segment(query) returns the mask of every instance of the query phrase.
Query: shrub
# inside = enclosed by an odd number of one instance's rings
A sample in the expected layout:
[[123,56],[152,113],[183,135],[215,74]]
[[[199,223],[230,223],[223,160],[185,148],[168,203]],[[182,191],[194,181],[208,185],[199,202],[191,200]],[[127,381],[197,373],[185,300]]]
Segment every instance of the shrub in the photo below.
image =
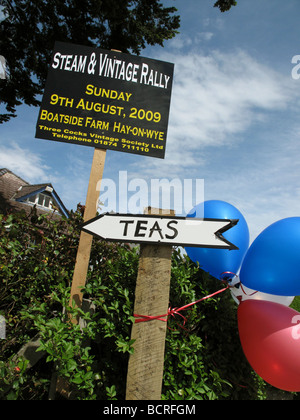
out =
[[[72,213],[70,219],[55,220],[48,216],[28,218],[25,214],[0,215],[0,313],[6,320],[6,340],[0,340],[0,399],[48,399],[49,390],[57,377],[62,384],[67,398],[80,399],[125,399],[125,393],[128,358],[133,351],[133,343],[130,338],[131,332],[134,297],[139,255],[139,248],[132,249],[127,245],[113,244],[94,239],[90,259],[90,268],[83,296],[93,308],[91,312],[68,306],[72,278],[82,220],[80,214]],[[207,399],[253,399],[264,398],[265,385],[252,371],[242,352],[237,331],[236,307],[228,290],[196,305],[181,314],[186,318],[185,326],[181,317],[171,318],[168,323],[162,399],[182,400]],[[197,267],[178,250],[173,250],[170,301],[173,307],[179,307],[199,299],[223,287],[221,283],[211,278]],[[40,338],[39,350],[45,355],[32,367],[28,368],[28,360],[15,356],[19,349],[38,334]],[[70,315],[75,316],[80,315],[86,326],[72,324]]]

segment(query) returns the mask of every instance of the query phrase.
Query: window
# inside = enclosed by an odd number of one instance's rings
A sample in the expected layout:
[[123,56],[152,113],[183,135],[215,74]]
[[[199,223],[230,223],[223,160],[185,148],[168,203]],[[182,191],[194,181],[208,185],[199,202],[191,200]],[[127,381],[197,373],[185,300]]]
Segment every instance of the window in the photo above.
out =
[[34,204],[36,201],[37,195],[35,195],[30,197],[26,200],[29,202]]
[[52,198],[48,195],[40,193],[32,196],[27,199],[27,202],[33,204],[35,204],[39,206],[53,210],[55,203]]

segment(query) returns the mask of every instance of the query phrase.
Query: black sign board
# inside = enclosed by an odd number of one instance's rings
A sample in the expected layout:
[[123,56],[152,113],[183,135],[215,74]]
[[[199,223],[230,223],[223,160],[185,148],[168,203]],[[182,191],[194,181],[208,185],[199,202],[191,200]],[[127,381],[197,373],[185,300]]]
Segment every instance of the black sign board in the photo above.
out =
[[53,53],[36,128],[36,138],[79,144],[99,148],[145,155],[164,159],[165,152],[174,64],[127,54],[71,44],[56,42]]

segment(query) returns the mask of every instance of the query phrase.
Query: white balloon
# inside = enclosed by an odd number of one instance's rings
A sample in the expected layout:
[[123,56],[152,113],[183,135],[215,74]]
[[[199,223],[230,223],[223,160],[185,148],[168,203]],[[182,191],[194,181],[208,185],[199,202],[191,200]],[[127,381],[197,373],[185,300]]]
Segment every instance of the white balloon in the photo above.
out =
[[230,288],[231,294],[234,300],[238,305],[242,301],[252,299],[257,300],[261,300],[278,303],[288,307],[292,302],[295,296],[283,296],[268,294],[262,292],[256,291],[245,286],[238,282],[235,286]]

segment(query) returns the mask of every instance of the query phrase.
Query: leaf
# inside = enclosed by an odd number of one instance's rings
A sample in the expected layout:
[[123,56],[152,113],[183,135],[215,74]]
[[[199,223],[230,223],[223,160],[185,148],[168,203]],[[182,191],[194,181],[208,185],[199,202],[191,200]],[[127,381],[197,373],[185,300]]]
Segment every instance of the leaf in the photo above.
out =
[[73,359],[69,360],[68,359],[67,365],[67,367],[66,365],[68,371],[72,371],[76,369],[77,368],[77,364],[75,360]]
[[79,385],[80,384],[84,381],[84,380],[81,375],[81,373],[76,373],[76,375],[72,378],[72,382]]

